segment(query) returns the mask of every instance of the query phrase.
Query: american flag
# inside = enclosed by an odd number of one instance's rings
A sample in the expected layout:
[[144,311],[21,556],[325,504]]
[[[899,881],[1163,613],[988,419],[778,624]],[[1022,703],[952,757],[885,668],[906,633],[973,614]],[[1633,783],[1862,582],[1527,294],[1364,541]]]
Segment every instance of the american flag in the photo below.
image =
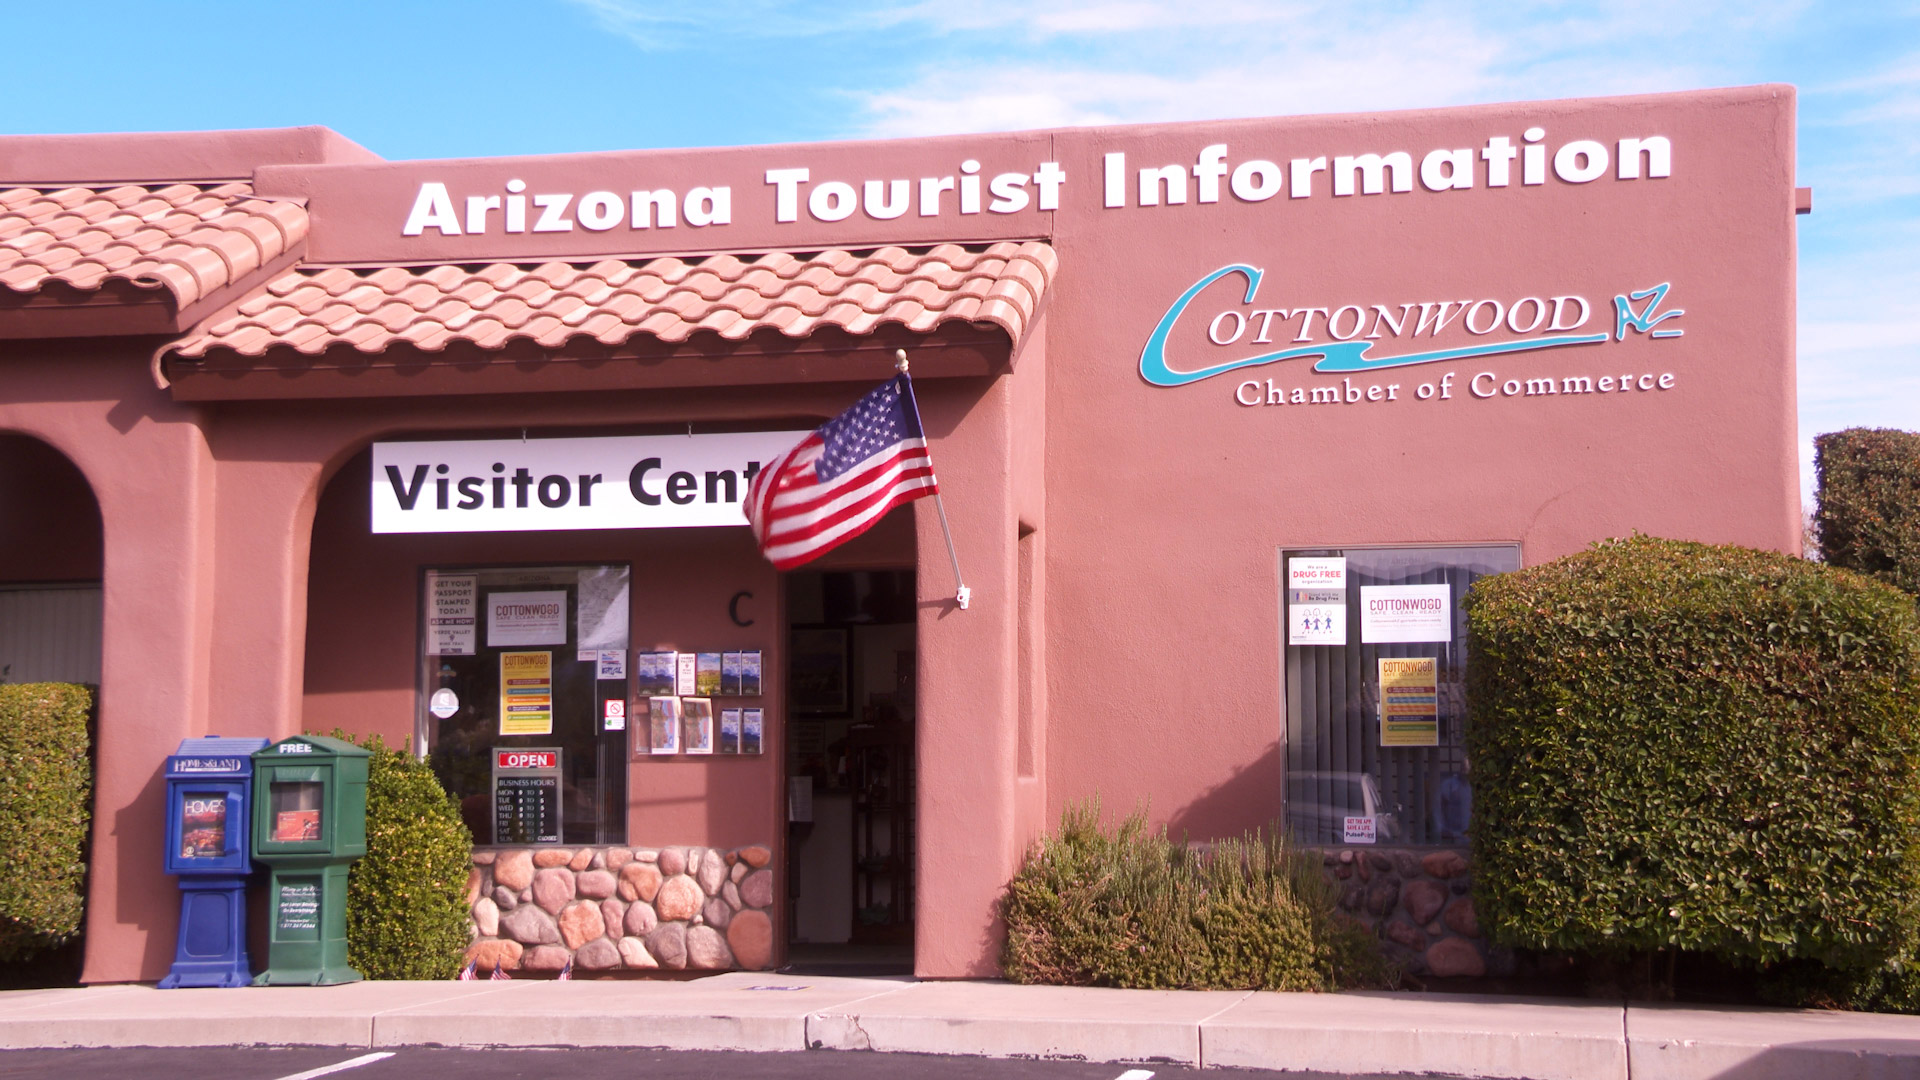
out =
[[809,561],[867,530],[894,507],[938,491],[909,377],[904,372],[888,380],[756,474],[748,490],[745,509],[761,551],[778,569],[786,570]]

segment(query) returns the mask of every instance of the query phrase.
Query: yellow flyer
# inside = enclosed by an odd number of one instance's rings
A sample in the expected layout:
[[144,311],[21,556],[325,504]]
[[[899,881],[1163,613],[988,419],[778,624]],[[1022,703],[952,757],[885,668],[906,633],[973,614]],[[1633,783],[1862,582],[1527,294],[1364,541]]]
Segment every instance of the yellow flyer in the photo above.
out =
[[500,653],[500,685],[501,691],[499,732],[502,736],[551,734],[553,729],[552,653],[548,651],[521,651]]
[[1435,658],[1378,658],[1380,696],[1381,746],[1438,746],[1437,687],[1437,662]]

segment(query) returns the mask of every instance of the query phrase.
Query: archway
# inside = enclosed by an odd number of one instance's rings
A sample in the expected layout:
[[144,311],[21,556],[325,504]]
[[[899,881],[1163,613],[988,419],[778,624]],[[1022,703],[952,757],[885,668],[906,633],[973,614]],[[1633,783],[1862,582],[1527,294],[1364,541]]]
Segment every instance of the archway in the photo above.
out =
[[[101,513],[92,488],[80,470],[60,451],[31,436],[0,432],[0,683],[55,682],[101,684],[103,537]],[[0,987],[72,984],[80,978],[84,933],[65,946],[0,968]]]
[[32,436],[0,433],[0,682],[58,681],[99,684],[101,666],[101,592],[103,545],[100,509],[91,488],[79,469],[61,452]]

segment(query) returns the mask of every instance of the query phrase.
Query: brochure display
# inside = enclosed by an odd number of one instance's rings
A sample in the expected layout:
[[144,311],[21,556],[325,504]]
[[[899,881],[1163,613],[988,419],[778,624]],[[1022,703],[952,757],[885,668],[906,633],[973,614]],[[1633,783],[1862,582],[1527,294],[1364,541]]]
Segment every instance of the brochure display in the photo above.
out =
[[248,807],[254,754],[267,740],[211,737],[184,740],[165,764],[167,827],[165,869],[178,877],[182,895],[176,955],[169,973],[159,981],[158,988],[247,986],[254,980],[246,942],[246,885],[252,870],[248,839]]
[[344,740],[303,734],[253,752],[252,854],[270,869],[269,920],[269,965],[252,985],[327,985],[361,980],[362,976],[348,965],[346,937],[347,876],[353,861],[366,853],[366,795],[369,752]]
[[714,751],[714,715],[711,699],[702,697],[682,698],[684,740],[683,747],[685,753],[693,755],[711,755]]
[[705,697],[719,696],[722,692],[723,674],[722,654],[717,652],[696,653],[696,673],[694,694]]
[[676,754],[680,749],[681,714],[681,698],[669,696],[649,698],[650,753],[655,755]]
[[674,695],[675,691],[675,673],[677,669],[677,654],[670,652],[640,652],[635,654],[634,673],[632,682],[634,694],[640,698]]
[[715,698],[756,697],[762,694],[763,651],[759,650],[723,650],[719,651],[636,651],[631,664],[633,701],[626,713],[647,719],[648,739],[633,746],[634,758],[684,754],[733,756],[761,753],[763,709],[719,706]]

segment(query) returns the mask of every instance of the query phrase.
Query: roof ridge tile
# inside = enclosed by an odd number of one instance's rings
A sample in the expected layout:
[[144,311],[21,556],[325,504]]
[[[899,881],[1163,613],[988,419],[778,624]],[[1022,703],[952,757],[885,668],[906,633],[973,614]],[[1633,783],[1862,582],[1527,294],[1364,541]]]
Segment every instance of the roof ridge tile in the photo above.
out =
[[[1018,343],[1058,265],[1057,253],[1045,241],[997,242],[978,252],[948,242],[920,250],[893,245],[862,252],[831,248],[804,256],[779,250],[746,258],[730,252],[690,260],[671,255],[640,259],[550,260],[531,266],[502,262],[474,266],[383,267],[357,273],[340,267],[293,269],[278,276],[249,301],[202,325],[162,353],[191,359],[220,349],[253,356],[281,346],[312,356],[336,347],[373,355],[401,341],[431,352],[462,342],[487,352],[521,340],[550,351],[587,338],[613,348],[641,336],[676,345],[699,333],[739,342],[764,329],[794,340],[830,326],[857,337],[891,324],[922,334],[949,322],[998,327]],[[258,223],[214,244],[179,245],[203,262],[219,253],[239,258],[240,245],[264,238]],[[187,268],[168,264],[155,270],[184,276]]]

